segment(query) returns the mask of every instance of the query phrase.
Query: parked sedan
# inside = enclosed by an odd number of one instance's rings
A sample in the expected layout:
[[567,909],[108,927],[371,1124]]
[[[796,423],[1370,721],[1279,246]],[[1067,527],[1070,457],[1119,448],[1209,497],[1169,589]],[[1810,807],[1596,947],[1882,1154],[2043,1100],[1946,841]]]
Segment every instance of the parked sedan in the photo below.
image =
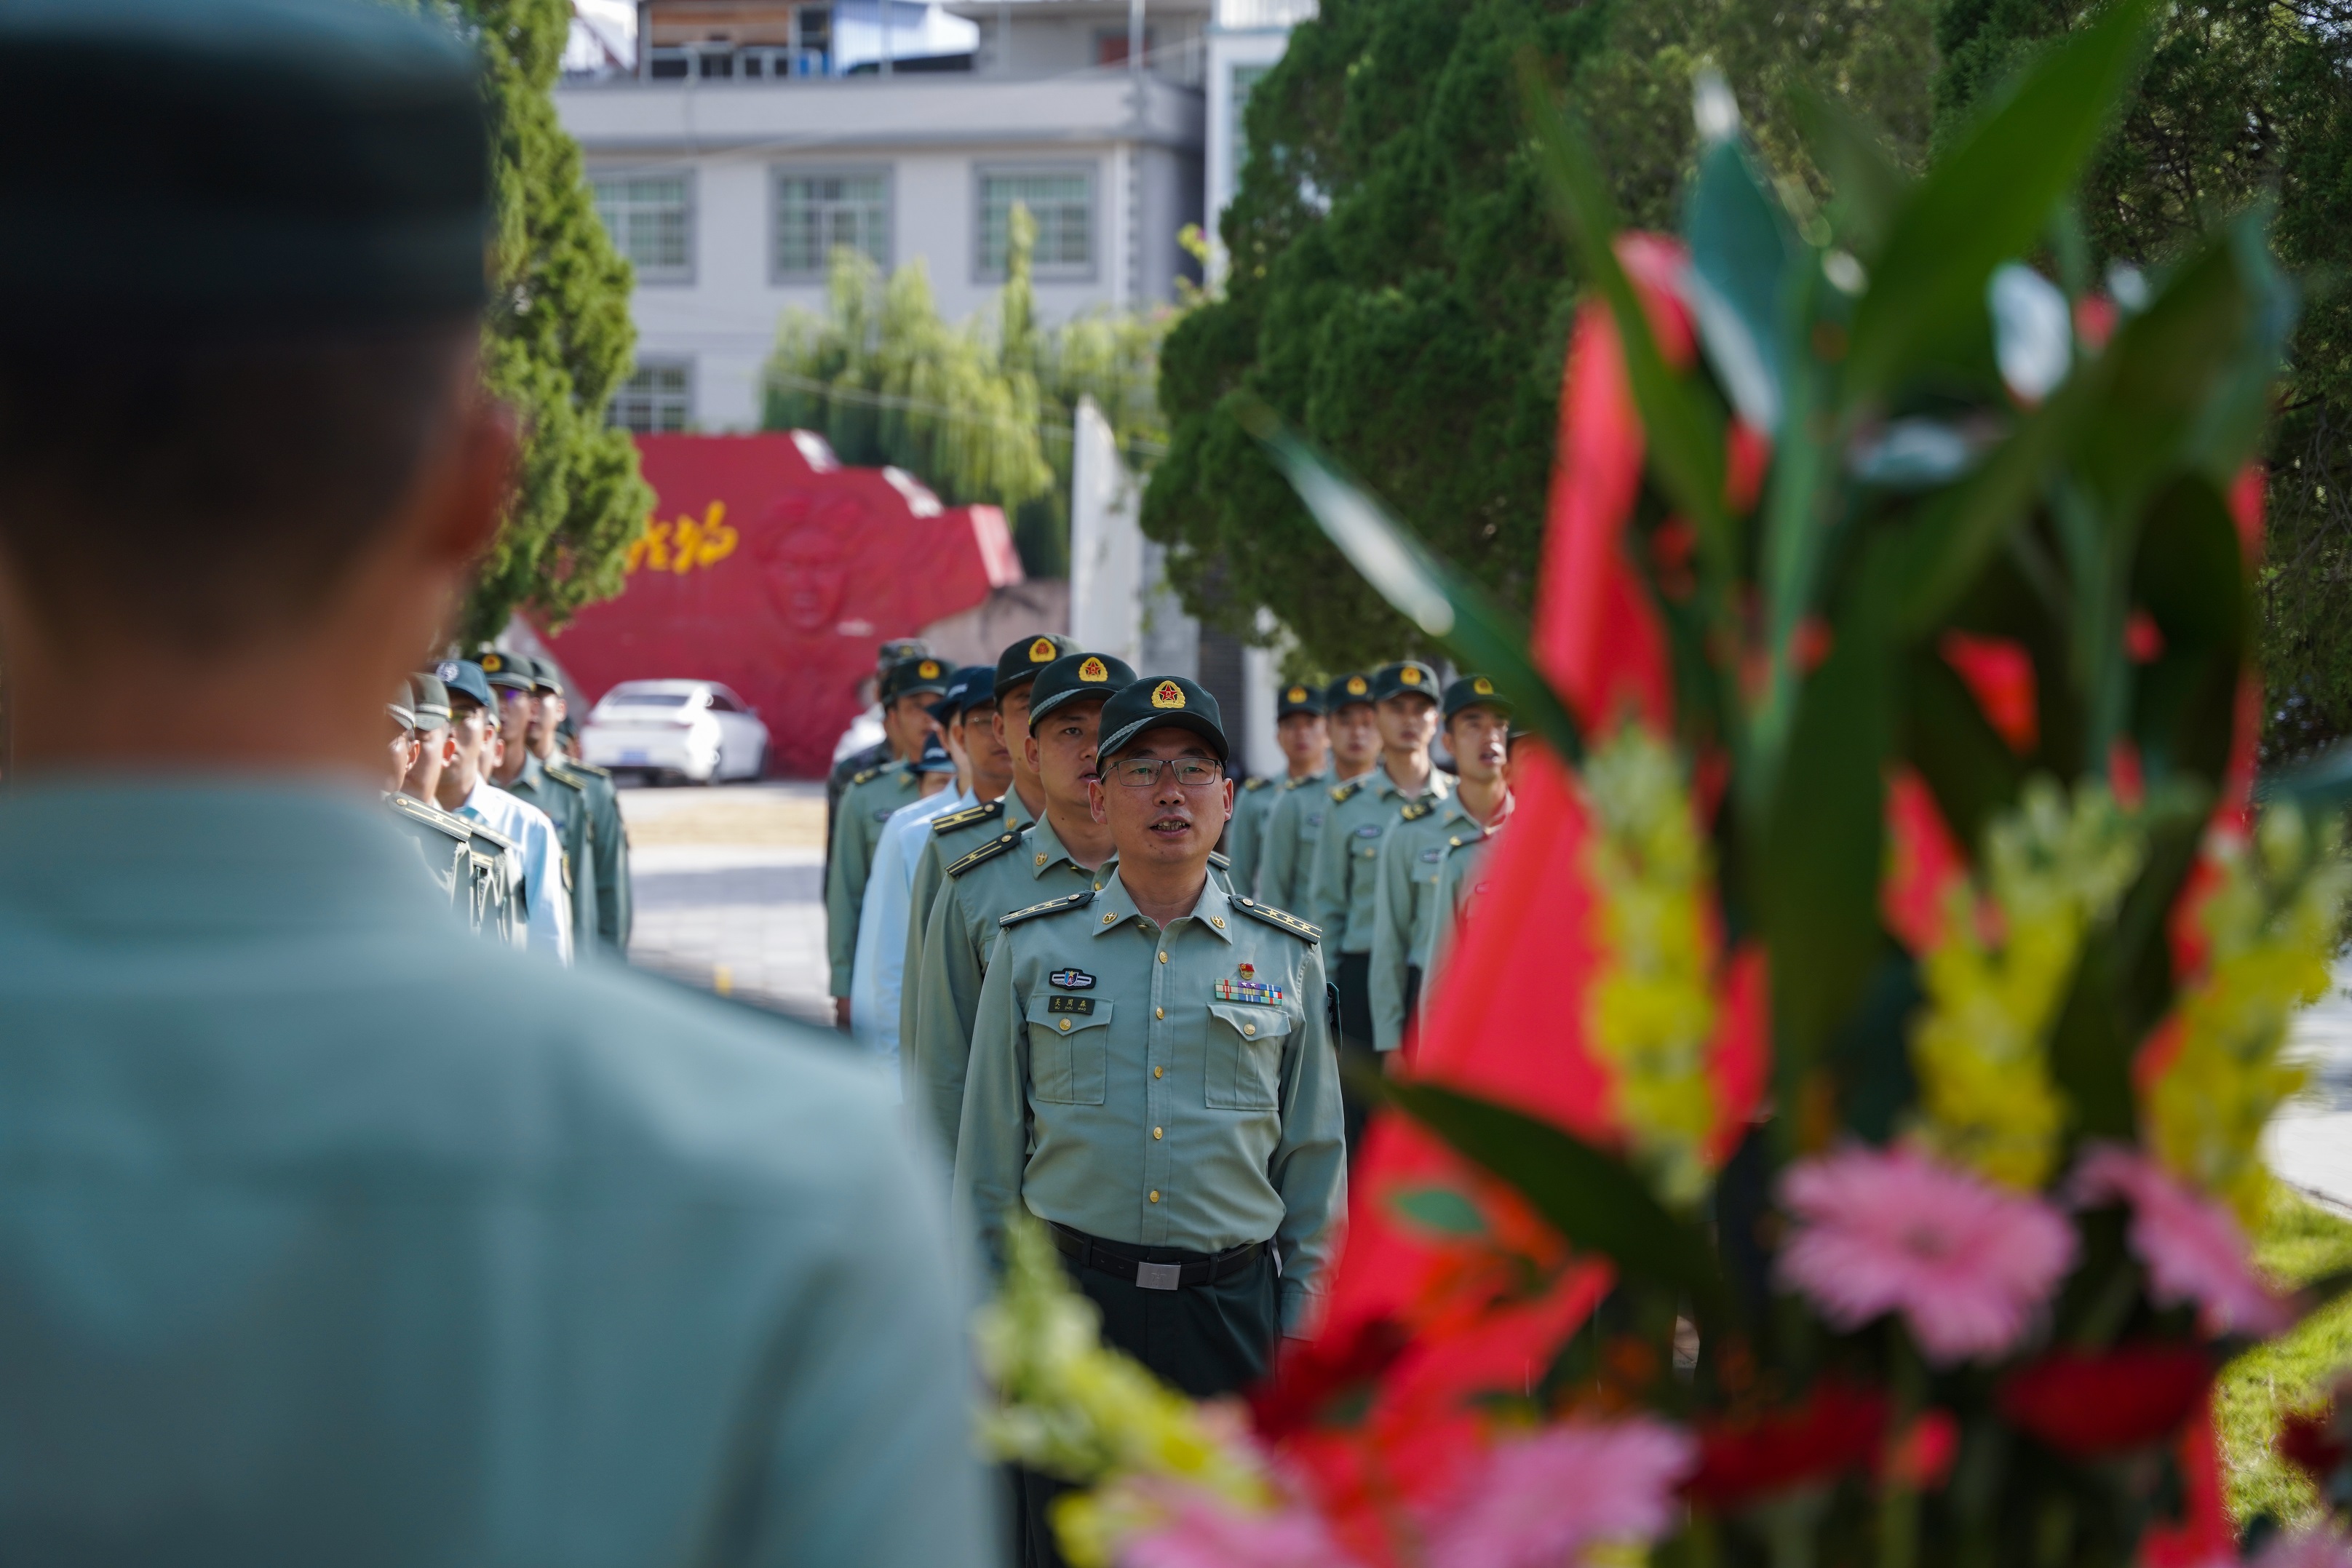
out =
[[675,777],[706,784],[762,775],[770,735],[757,714],[723,684],[698,680],[641,680],[617,685],[596,704],[581,730],[582,755],[589,764],[648,779]]

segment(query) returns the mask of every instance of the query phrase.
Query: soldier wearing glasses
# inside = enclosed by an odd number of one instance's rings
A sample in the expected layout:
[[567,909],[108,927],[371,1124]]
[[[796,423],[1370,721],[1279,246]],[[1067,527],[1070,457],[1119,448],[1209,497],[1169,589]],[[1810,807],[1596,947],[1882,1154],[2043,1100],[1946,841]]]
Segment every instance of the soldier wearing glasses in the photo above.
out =
[[[1308,1333],[1346,1200],[1341,1110],[1317,928],[1230,890],[1211,871],[1210,855],[1232,811],[1227,742],[1214,699],[1191,680],[1151,676],[1123,688],[1105,705],[1090,810],[1108,828],[1117,853],[1115,874],[1004,915],[981,997],[958,1138],[956,1197],[993,1245],[1016,1205],[1047,1223],[1076,1282],[1103,1311],[1105,1338],[1191,1396],[1215,1396],[1244,1388],[1265,1371],[1279,1334]],[[1041,1534],[1033,1524],[1052,1485],[1024,1477],[1033,1558]]]

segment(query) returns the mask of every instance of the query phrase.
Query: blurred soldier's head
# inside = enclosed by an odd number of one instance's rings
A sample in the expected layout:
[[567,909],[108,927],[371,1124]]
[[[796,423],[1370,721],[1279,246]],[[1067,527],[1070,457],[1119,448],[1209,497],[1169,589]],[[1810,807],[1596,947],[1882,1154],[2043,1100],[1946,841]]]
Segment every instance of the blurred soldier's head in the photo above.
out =
[[492,691],[500,742],[495,764],[489,769],[492,783],[503,788],[515,782],[523,772],[530,756],[529,735],[538,706],[536,664],[530,655],[487,649],[477,659]]
[[883,675],[881,691],[885,736],[896,758],[911,765],[919,758],[926,742],[937,727],[929,708],[946,692],[950,667],[927,654],[898,661]]
[[1444,733],[1461,779],[1466,783],[1483,786],[1501,780],[1507,769],[1511,709],[1496,692],[1491,679],[1475,674],[1460,677],[1446,688],[1443,706]]
[[480,668],[469,661],[444,661],[435,671],[446,687],[451,714],[451,745],[446,764],[438,781],[437,802],[452,811],[462,806],[497,763],[499,753],[499,727],[494,697]]
[[[488,152],[474,57],[445,30],[398,9],[351,0],[26,0],[0,14],[0,607],[20,760],[32,768],[107,758],[380,775],[383,695],[438,638],[504,510],[515,447],[513,419],[482,391],[478,357],[489,224]],[[251,703],[264,685],[287,700]],[[283,724],[289,704],[312,722]]]
[[536,704],[529,724],[528,747],[531,753],[544,761],[555,757],[562,744],[563,724],[569,715],[562,678],[551,659],[541,657],[534,660]]
[[1326,708],[1335,771],[1341,779],[1356,778],[1370,770],[1379,757],[1381,742],[1372,695],[1371,676],[1361,673],[1349,673],[1335,679],[1326,691]]
[[1026,747],[1029,768],[1038,775],[1046,801],[1083,816],[1090,811],[1088,784],[1094,776],[1100,717],[1108,698],[1135,680],[1134,671],[1122,661],[1108,655],[1076,653],[1055,660],[1037,674],[1032,685]]
[[396,698],[384,706],[389,732],[386,780],[383,787],[387,793],[397,793],[416,760],[419,750],[414,693],[404,682]]
[[419,741],[418,753],[402,786],[403,792],[425,802],[436,801],[438,782],[454,752],[454,736],[450,725],[450,704],[447,689],[436,674],[419,673],[411,674],[409,684],[415,697],[414,708]]
[[1293,773],[1303,777],[1321,770],[1329,758],[1330,741],[1323,692],[1314,685],[1301,683],[1285,686],[1278,696],[1276,738]]
[[1056,659],[1081,651],[1074,641],[1059,634],[1040,632],[1016,640],[1001,652],[992,685],[997,711],[993,723],[997,737],[1006,747],[1016,783],[1033,797],[1043,788],[1027,749],[1032,686],[1038,674]]
[[1123,687],[1102,706],[1099,775],[1089,784],[1090,808],[1095,820],[1107,825],[1122,864],[1205,866],[1231,815],[1234,786],[1224,771],[1230,750],[1216,700],[1196,683],[1181,677],[1149,677]]
[[1375,718],[1383,751],[1401,758],[1427,754],[1439,722],[1439,688],[1434,670],[1417,660],[1403,660],[1381,667],[1373,676],[1372,692],[1376,701]]

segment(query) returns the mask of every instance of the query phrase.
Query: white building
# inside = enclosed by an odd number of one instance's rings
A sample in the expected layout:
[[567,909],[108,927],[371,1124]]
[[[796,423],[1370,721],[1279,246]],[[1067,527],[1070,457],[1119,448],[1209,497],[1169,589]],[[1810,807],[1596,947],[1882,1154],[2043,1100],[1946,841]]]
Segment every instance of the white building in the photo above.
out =
[[[1212,0],[849,0],[832,5],[761,0],[640,0],[632,70],[569,76],[556,94],[562,122],[582,145],[601,212],[635,267],[639,374],[616,405],[616,416],[638,429],[755,430],[761,415],[761,373],[786,308],[821,308],[829,252],[842,244],[864,250],[887,270],[921,257],[942,315],[957,320],[988,307],[1002,278],[1007,214],[1020,201],[1038,223],[1034,273],[1040,313],[1049,319],[1167,299],[1190,263],[1177,242],[1181,228],[1203,218],[1204,68]],[[1142,34],[1140,58],[1129,63],[1130,33]]]
[[[1284,55],[1292,27],[1317,16],[1317,0],[1216,0],[1213,22],[1206,37],[1205,211],[1213,241],[1216,235],[1216,222],[1238,189],[1245,141],[1242,131],[1242,116],[1253,87]],[[1213,266],[1223,267],[1222,247],[1213,253]]]

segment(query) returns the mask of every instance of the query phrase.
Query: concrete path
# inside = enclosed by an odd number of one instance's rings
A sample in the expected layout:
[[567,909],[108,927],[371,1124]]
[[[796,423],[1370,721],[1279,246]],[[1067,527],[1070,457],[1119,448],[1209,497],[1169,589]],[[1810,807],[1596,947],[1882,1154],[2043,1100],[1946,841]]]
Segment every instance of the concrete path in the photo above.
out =
[[2265,1144],[2272,1168],[2285,1182],[2334,1206],[2352,1211],[2352,960],[2339,960],[2329,993],[2297,1019],[2290,1041],[2289,1053],[2310,1066],[2312,1078],[2305,1092],[2283,1109],[2267,1132]]
[[717,787],[624,788],[619,798],[631,839],[636,903],[630,960],[643,967],[824,1027],[832,1024],[822,883],[824,800],[820,783],[784,782]]

